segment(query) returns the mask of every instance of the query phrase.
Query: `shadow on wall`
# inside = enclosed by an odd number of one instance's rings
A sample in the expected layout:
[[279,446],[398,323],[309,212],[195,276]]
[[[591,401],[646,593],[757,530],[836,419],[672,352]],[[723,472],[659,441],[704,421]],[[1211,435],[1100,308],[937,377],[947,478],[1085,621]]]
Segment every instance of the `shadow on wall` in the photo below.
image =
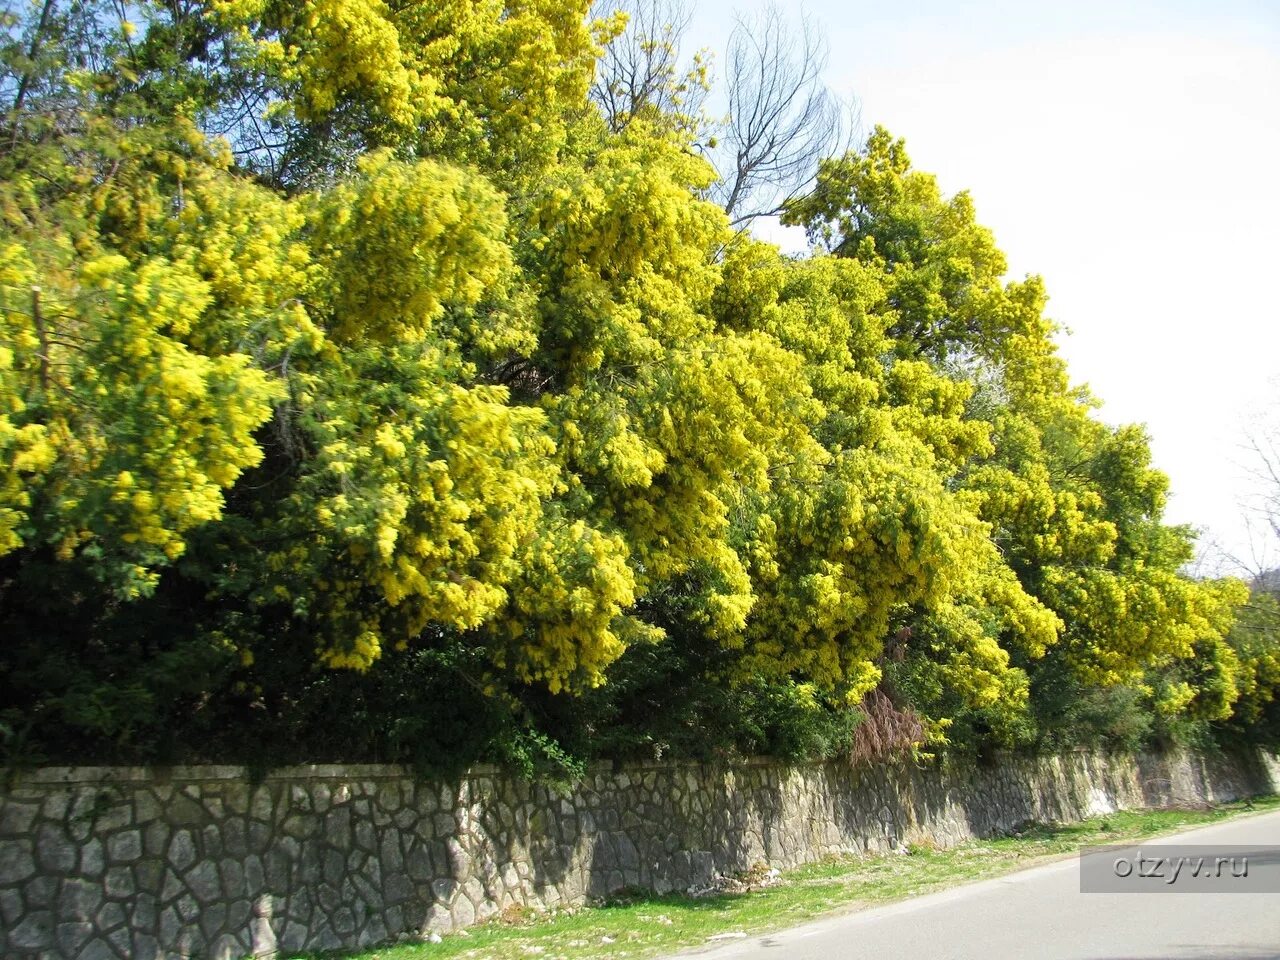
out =
[[1260,753],[1249,751],[1233,751],[1220,754],[1140,754],[1135,758],[1141,787],[1140,803],[1145,806],[1202,806],[1210,803],[1275,792],[1278,786],[1273,768]]

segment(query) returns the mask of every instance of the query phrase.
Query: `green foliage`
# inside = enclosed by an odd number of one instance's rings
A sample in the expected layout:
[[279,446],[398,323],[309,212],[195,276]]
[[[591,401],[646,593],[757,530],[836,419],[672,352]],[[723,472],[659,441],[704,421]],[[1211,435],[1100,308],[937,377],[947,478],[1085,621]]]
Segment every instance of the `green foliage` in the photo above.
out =
[[858,709],[812,685],[787,678],[755,677],[742,678],[742,651],[726,648],[686,619],[696,595],[691,592],[682,599],[670,593],[654,600],[653,617],[663,624],[665,640],[631,645],[609,672],[608,682],[575,698],[552,698],[533,703],[532,714],[578,756],[623,759],[694,758],[705,761],[762,755],[791,759],[829,758],[848,755],[853,731],[862,717]]
[[1234,656],[1236,667],[1233,679],[1240,696],[1227,717],[1218,716],[1221,736],[1228,741],[1243,740],[1265,746],[1274,752],[1280,749],[1280,600],[1275,591],[1259,583],[1255,585],[1247,602],[1240,608],[1238,616],[1226,638],[1226,645]]

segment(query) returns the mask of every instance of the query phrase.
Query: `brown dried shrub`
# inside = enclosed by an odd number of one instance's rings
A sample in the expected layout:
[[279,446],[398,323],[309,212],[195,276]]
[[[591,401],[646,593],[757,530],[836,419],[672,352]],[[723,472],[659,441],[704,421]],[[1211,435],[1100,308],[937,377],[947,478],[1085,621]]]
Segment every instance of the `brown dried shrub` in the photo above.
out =
[[850,760],[855,765],[886,760],[909,752],[924,739],[924,725],[918,714],[910,708],[898,706],[882,688],[876,687],[864,697],[859,707],[864,717],[855,729],[850,749]]

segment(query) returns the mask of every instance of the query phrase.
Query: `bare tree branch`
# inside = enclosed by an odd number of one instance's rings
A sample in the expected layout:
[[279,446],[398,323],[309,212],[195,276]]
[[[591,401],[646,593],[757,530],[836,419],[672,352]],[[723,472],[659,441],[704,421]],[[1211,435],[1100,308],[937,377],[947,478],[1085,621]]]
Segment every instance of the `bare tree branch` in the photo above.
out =
[[751,19],[739,19],[731,36],[726,57],[725,72],[729,111],[713,159],[722,178],[712,193],[736,226],[745,226],[758,217],[775,215],[810,184],[820,159],[844,152],[853,134],[853,110],[835,97],[821,82],[829,53],[812,20],[803,14],[790,20],[780,7],[771,4]]
[[706,62],[701,53],[685,64],[680,49],[692,15],[686,0],[598,0],[591,14],[602,21],[623,13],[627,26],[606,48],[599,62],[591,94],[612,132],[621,132],[638,116],[661,120],[690,134],[721,175],[709,196],[723,208],[735,227],[744,228],[758,218],[779,214],[787,202],[810,187],[820,159],[841,154],[851,147],[856,128],[856,109],[832,94],[821,81],[829,54],[813,20],[771,4],[753,17],[738,19],[728,43],[725,61],[726,118],[712,126],[703,116],[708,85]]
[[[1248,438],[1247,444],[1253,455],[1252,475],[1260,484],[1260,490],[1253,507],[1253,520],[1268,533],[1273,543],[1280,540],[1280,435],[1274,432],[1255,434]],[[1264,556],[1254,558],[1265,566],[1267,557],[1266,547],[1259,548],[1256,544],[1251,544],[1255,555],[1261,550]]]
[[619,13],[626,16],[626,27],[606,48],[598,63],[590,97],[599,107],[612,132],[621,132],[638,116],[673,119],[683,124],[696,124],[701,116],[707,90],[705,56],[699,52],[687,63],[682,61],[681,46],[692,16],[692,8],[683,0],[597,0],[592,9],[592,17],[605,20]]
[[1246,459],[1235,466],[1253,481],[1253,489],[1239,501],[1244,523],[1244,540],[1233,549],[1211,542],[1207,544],[1205,552],[1218,558],[1218,565],[1250,580],[1255,588],[1280,589],[1280,423],[1269,408],[1264,408],[1247,430],[1241,448]]

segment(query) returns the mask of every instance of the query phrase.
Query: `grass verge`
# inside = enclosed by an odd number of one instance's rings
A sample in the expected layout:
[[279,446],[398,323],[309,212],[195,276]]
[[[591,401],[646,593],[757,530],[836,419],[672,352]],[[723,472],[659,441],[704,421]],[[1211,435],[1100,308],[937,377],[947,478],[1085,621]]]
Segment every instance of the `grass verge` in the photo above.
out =
[[907,855],[829,859],[785,872],[779,884],[753,892],[696,897],[679,894],[621,896],[602,903],[545,914],[509,915],[443,938],[439,943],[418,942],[326,956],[351,960],[586,960],[593,958],[648,958],[729,939],[794,926],[818,917],[897,900],[1007,873],[1074,852],[1083,845],[1123,842],[1228,819],[1242,813],[1280,809],[1280,796],[1220,805],[1208,810],[1185,809],[1121,812],[1073,824],[1031,825],[1015,835],[976,841],[946,850],[914,846]]

